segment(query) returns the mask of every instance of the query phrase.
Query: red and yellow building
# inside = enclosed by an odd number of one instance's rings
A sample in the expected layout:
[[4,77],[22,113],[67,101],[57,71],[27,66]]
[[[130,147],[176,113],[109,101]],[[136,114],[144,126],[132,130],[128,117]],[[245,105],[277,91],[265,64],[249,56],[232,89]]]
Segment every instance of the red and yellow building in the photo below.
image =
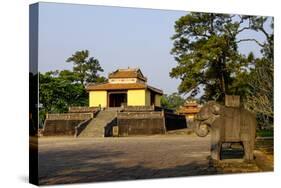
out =
[[199,112],[200,108],[198,104],[195,100],[189,100],[185,102],[183,106],[182,106],[176,111],[181,115],[185,115],[186,119],[191,120],[193,120],[196,114]]
[[89,84],[86,88],[89,93],[89,107],[97,107],[99,106],[104,107],[119,107],[124,104],[128,106],[149,106],[151,105],[160,106],[160,101],[163,94],[163,91],[147,84],[147,79],[142,73],[140,69],[127,68],[129,69],[119,69],[109,74],[107,83],[93,84]]

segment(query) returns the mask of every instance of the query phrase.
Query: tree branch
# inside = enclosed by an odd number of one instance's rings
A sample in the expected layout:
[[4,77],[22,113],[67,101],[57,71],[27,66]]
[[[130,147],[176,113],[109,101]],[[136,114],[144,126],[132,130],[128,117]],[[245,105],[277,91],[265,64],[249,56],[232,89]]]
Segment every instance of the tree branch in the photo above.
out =
[[236,32],[238,34],[243,31],[246,30],[251,29],[250,25],[249,27],[245,27],[241,29]]
[[253,39],[241,39],[235,42],[238,43],[243,42],[250,41],[257,43],[257,44],[262,47],[266,46],[258,41],[259,40]]

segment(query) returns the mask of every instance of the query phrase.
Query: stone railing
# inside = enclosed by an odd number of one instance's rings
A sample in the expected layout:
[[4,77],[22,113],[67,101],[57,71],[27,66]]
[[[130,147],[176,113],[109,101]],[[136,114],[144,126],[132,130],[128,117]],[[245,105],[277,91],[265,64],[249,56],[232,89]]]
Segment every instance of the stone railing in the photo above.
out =
[[98,107],[93,107],[77,106],[72,106],[74,107],[69,107],[69,113],[88,113],[92,112],[94,113],[100,110],[100,108]]
[[81,132],[85,129],[88,124],[92,119],[93,118],[88,118],[90,119],[87,119],[80,123],[75,127],[75,130],[74,137],[78,137]]
[[115,117],[112,121],[108,122],[106,126],[104,128],[104,134],[105,132],[104,136],[107,137],[113,136],[113,128],[116,127],[117,127],[117,117]]
[[83,120],[95,117],[93,113],[62,113],[60,114],[46,114],[46,120]]
[[131,112],[141,112],[156,111],[162,111],[172,113],[175,111],[173,110],[157,106],[152,105],[150,106],[123,106],[122,108],[123,110],[121,111],[128,112],[126,111]]
[[123,109],[124,112],[141,112],[154,111],[154,106],[124,106]]
[[127,112],[118,112],[117,115],[118,118],[131,119],[140,119],[138,118],[144,119],[155,118],[159,117],[163,117],[163,112],[154,112],[156,111],[148,112],[129,112],[125,111]]

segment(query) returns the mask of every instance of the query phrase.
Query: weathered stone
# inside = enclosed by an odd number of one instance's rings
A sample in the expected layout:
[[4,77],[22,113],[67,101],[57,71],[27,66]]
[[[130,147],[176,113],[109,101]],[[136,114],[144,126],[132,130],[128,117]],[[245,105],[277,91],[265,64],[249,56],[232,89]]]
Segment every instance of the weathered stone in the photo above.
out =
[[136,111],[136,109],[132,110],[134,111],[129,112],[128,110],[126,111],[121,112],[117,113],[117,117],[118,133],[119,136],[140,135],[163,134],[167,133],[166,132],[166,131],[179,129],[185,128],[187,127],[185,117],[181,115],[176,114],[163,111]]
[[225,95],[225,106],[230,107],[240,107],[240,96],[232,95]]
[[45,121],[43,133],[44,136],[63,136],[61,135],[68,136],[73,136],[75,133],[75,128],[78,124],[82,122],[84,120],[52,120],[46,119]]
[[211,132],[211,155],[214,160],[221,160],[221,149],[222,143],[228,142],[231,143],[238,142],[242,143],[244,150],[244,160],[253,160],[253,153],[255,140],[256,128],[256,118],[254,114],[245,109],[236,107],[229,107],[223,106],[213,101],[211,101],[202,107],[196,117],[195,130],[198,136],[206,136],[210,130]]

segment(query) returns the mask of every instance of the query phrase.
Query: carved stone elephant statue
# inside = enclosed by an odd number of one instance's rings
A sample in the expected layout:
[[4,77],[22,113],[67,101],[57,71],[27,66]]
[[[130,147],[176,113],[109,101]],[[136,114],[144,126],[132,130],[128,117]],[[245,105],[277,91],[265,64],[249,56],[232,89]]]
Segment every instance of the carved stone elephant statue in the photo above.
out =
[[198,136],[203,137],[207,136],[210,131],[211,133],[211,158],[215,160],[221,160],[220,155],[221,151],[222,143],[231,143],[238,142],[242,144],[244,149],[244,160],[253,160],[253,154],[254,146],[256,131],[256,118],[254,114],[247,110],[240,107],[227,107],[219,104],[213,101],[211,101],[202,107],[197,115],[196,114],[194,125],[195,132]]

